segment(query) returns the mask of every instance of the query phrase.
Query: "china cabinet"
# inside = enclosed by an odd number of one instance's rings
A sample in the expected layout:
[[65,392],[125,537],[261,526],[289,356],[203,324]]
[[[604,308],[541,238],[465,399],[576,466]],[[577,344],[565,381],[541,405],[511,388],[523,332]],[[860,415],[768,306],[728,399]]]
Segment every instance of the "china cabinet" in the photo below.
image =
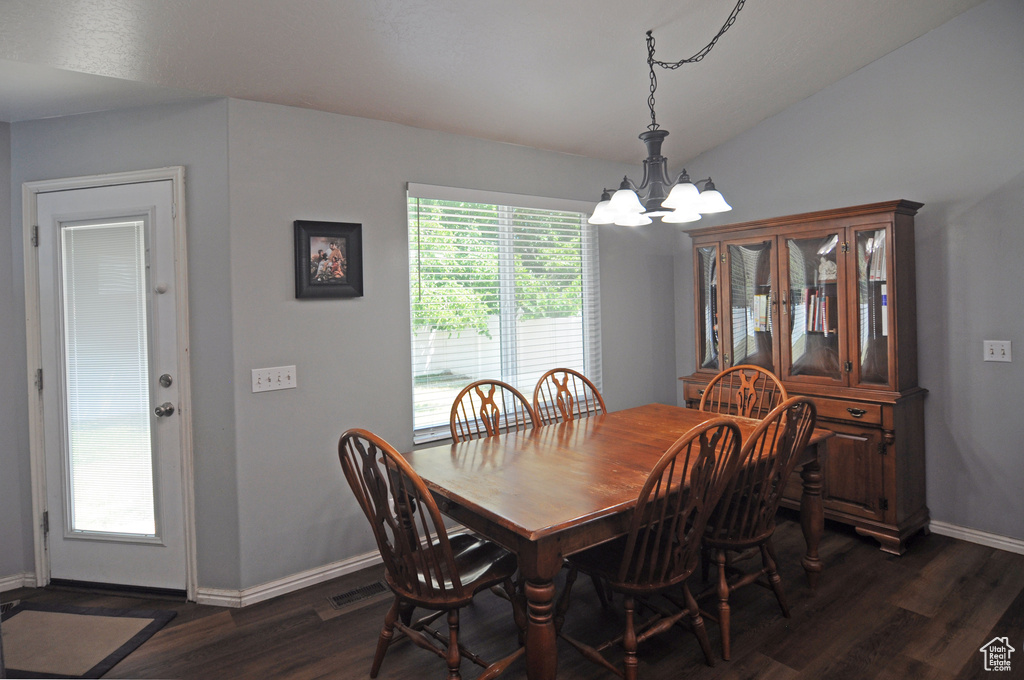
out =
[[[742,364],[755,364],[778,374],[790,395],[808,395],[817,405],[819,425],[837,433],[822,445],[822,494],[827,518],[854,525],[858,532],[877,538],[886,552],[902,554],[907,537],[927,526],[929,518],[925,498],[923,401],[926,391],[917,385],[914,216],[922,204],[901,200],[686,231],[693,241],[694,268],[696,373],[682,378],[687,405],[696,408],[705,385],[719,370]],[[788,485],[783,504],[798,508],[801,486],[798,472]]]

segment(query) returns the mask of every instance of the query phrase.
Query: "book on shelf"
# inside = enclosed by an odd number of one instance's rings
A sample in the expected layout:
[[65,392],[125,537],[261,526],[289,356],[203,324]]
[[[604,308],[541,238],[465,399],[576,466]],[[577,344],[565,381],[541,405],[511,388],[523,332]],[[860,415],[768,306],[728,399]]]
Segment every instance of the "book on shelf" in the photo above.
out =
[[881,302],[881,336],[888,336],[888,312],[887,289],[887,285],[883,282],[880,286]]
[[820,332],[826,335],[835,332],[829,320],[834,312],[834,304],[831,296],[816,288],[806,290],[804,299],[806,330],[810,332]]
[[769,295],[765,294],[754,295],[753,303],[754,330],[764,332],[769,330]]
[[875,235],[869,240],[869,254],[868,277],[869,281],[885,281],[887,277],[886,274],[886,246],[885,229],[880,229],[875,231]]

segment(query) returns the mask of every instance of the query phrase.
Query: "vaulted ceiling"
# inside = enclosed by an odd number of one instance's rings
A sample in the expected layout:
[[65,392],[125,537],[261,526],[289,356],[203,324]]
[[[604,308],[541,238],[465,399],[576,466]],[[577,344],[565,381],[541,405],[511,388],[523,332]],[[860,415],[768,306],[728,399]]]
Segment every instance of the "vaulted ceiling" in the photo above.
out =
[[[622,162],[638,163],[645,154],[637,136],[649,124],[646,31],[654,30],[658,60],[679,61],[699,51],[721,27],[736,0],[259,0],[0,0],[0,120],[9,122],[185,99],[198,95],[226,96],[317,109]],[[669,133],[665,154],[683,162],[725,141],[903,45],[982,1],[972,0],[748,0],[736,22],[704,61],[658,72],[657,120]]]

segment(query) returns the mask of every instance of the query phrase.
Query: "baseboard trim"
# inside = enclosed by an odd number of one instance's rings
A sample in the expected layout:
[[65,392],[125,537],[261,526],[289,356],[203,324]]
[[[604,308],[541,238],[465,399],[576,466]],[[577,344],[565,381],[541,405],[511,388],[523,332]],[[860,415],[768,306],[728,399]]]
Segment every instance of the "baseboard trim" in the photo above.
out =
[[[217,589],[198,587],[195,601],[199,604],[235,608],[243,607],[260,602],[310,586],[318,584],[369,567],[383,563],[379,551],[375,551],[312,569],[256,586],[240,590]],[[455,524],[447,529],[448,538],[468,532],[467,528],[459,524]]]
[[1024,554],[1024,540],[1008,537],[939,521],[930,520],[930,530],[937,534],[946,536],[1018,554]]
[[240,590],[217,589],[200,587],[197,589],[196,602],[200,604],[236,608],[243,607],[260,602],[310,586],[315,585],[372,566],[381,564],[382,560],[378,551],[365,554],[295,574],[263,584]]
[[37,586],[34,572],[23,572],[23,573],[0,577],[0,592],[4,592],[24,587],[28,587],[33,588]]

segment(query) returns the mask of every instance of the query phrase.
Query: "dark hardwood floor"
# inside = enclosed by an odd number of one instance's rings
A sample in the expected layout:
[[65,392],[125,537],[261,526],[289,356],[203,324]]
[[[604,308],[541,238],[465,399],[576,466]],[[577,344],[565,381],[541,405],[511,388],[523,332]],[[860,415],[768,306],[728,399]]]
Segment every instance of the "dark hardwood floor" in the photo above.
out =
[[[826,568],[817,594],[808,591],[798,559],[804,544],[795,516],[787,514],[776,532],[780,566],[793,617],[783,618],[771,592],[755,587],[743,589],[732,597],[733,659],[707,668],[693,634],[677,628],[640,646],[640,676],[649,680],[752,678],[827,680],[980,678],[986,676],[979,648],[994,637],[1009,637],[1019,656],[1012,658],[1013,672],[997,674],[1003,678],[1024,678],[1024,556],[935,535],[915,537],[901,558],[883,554],[874,541],[857,536],[849,528],[829,523],[820,549]],[[381,568],[372,568],[243,609],[226,609],[174,601],[51,588],[10,591],[1,598],[95,606],[177,610],[179,616],[105,676],[111,678],[259,678],[264,679],[367,678],[376,640],[389,601],[379,601],[340,616],[327,599],[381,578]],[[461,636],[467,646],[485,658],[497,658],[514,649],[517,641],[508,603],[487,592],[462,612]],[[621,627],[619,609],[601,610],[588,578],[578,580],[565,630],[579,639],[596,640]],[[380,679],[445,677],[445,663],[404,640],[393,645],[381,668]],[[588,662],[564,642],[559,645],[559,679],[584,680],[615,677]],[[522,658],[502,678],[526,678]],[[717,625],[708,620],[709,634],[716,653],[720,652]],[[461,667],[465,678],[475,678],[480,669],[466,660]]]

